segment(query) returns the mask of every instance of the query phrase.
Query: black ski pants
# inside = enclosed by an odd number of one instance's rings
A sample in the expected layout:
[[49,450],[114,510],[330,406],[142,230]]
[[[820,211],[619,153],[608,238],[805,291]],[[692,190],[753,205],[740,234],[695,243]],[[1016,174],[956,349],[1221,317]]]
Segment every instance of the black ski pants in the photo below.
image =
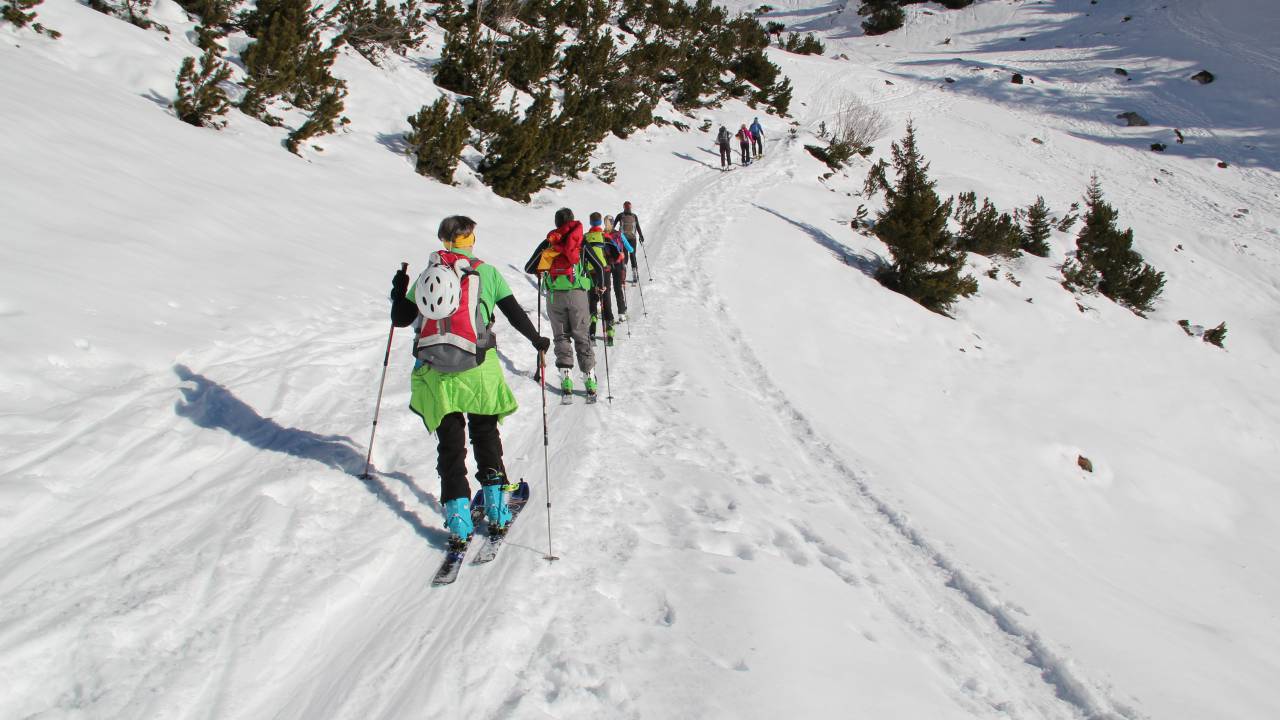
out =
[[612,276],[612,284],[615,295],[617,312],[624,315],[627,311],[627,305],[625,295],[625,287],[627,272],[625,263],[618,263],[611,266],[610,272]]
[[741,159],[742,164],[744,165],[748,164],[751,158],[750,151],[750,144],[746,141],[740,141]]
[[[594,286],[589,294],[590,309],[592,318],[591,327],[591,333],[596,334],[596,318],[603,317],[605,329],[613,325],[614,317],[612,306],[608,279],[613,276],[611,272],[605,271],[605,281]],[[600,311],[603,304],[603,312]]]
[[731,146],[727,143],[721,143],[719,146],[721,167],[723,168],[732,164],[732,159]]
[[752,142],[752,146],[755,156],[758,157],[762,154],[762,137],[753,135]]
[[466,414],[455,412],[444,416],[436,432],[438,443],[437,469],[441,482],[440,503],[459,498],[471,497],[467,476],[465,431],[469,430],[471,446],[477,468],[477,477],[485,477],[485,470],[496,470],[505,478],[506,474],[503,462],[503,453],[498,426],[498,415]]

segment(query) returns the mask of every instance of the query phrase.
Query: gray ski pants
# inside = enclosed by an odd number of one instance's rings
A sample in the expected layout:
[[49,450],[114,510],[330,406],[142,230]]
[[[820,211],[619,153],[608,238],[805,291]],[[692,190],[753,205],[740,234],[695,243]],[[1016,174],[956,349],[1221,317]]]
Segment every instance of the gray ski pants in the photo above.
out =
[[569,290],[567,291],[551,291],[548,303],[548,314],[554,337],[555,364],[557,368],[574,368],[574,350],[576,346],[577,364],[580,370],[585,373],[592,371],[595,366],[594,349],[588,335],[590,320],[588,290]]

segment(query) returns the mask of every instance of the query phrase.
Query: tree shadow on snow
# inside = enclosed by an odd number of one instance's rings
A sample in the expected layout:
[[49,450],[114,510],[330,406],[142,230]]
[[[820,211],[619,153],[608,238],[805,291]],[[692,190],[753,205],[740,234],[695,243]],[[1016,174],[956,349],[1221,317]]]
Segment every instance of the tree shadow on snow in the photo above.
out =
[[202,428],[225,431],[256,448],[316,461],[358,479],[368,491],[409,524],[417,534],[441,549],[447,547],[448,535],[443,529],[425,525],[416,512],[405,505],[381,478],[391,478],[404,484],[419,502],[439,513],[442,509],[437,499],[416,485],[411,476],[399,472],[383,473],[371,466],[369,477],[361,477],[365,463],[365,457],[349,437],[338,435],[323,435],[297,428],[284,427],[270,418],[265,418],[223,386],[179,363],[173,370],[180,380],[193,386],[178,388],[184,397],[175,404],[175,413]]
[[391,152],[410,161],[409,145],[406,141],[404,133],[378,133],[376,137],[378,143],[385,147]]
[[781,219],[802,230],[820,245],[828,250],[841,262],[860,271],[869,277],[874,278],[878,270],[887,264],[883,258],[877,255],[870,257],[855,252],[827,233],[810,224],[790,218],[772,209],[753,203],[756,208]]

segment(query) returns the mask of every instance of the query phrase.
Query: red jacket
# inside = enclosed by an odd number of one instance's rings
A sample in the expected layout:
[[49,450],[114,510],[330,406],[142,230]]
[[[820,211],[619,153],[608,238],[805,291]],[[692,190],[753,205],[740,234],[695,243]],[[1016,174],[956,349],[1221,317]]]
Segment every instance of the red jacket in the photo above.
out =
[[574,220],[548,233],[546,239],[551,249],[555,250],[558,254],[551,262],[550,275],[573,275],[575,267],[581,260],[581,252],[583,240],[583,228],[579,221]]

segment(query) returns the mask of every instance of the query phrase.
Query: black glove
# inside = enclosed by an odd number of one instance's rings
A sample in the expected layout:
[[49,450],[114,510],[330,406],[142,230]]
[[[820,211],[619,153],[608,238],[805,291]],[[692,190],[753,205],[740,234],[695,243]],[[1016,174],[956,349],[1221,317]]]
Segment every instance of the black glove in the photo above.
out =
[[392,300],[399,298],[405,298],[406,296],[410,281],[409,275],[402,269],[397,271],[393,278],[392,289],[390,295]]
[[533,346],[541,353],[545,353],[551,346],[551,340],[544,336],[540,336],[531,341]]

